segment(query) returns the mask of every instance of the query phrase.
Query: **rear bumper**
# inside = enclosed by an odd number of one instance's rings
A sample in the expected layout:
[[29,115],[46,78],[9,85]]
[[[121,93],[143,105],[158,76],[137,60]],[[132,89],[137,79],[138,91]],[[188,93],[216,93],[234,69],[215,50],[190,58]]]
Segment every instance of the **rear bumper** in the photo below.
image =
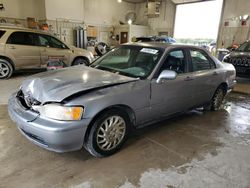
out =
[[9,114],[11,118],[16,124],[21,133],[29,140],[35,144],[46,149],[57,152],[65,152],[78,150],[82,148],[86,131],[89,124],[91,120],[89,119],[84,119],[80,121],[60,121],[48,119],[41,117],[36,113],[30,110],[26,110],[22,107],[17,98],[13,95],[9,100],[8,108]]
[[232,91],[234,87],[237,83],[236,79],[235,81],[234,79],[233,81],[228,87],[228,93]]

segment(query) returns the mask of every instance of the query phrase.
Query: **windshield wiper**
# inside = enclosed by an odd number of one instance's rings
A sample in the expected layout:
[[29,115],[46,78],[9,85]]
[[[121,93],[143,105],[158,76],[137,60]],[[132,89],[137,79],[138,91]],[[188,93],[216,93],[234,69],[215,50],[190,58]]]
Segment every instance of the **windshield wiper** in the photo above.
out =
[[94,67],[94,68],[102,70],[107,71],[114,73],[115,73],[126,76],[134,78],[139,78],[141,77],[125,72],[118,70],[120,69],[116,70],[118,69],[113,69],[108,67],[102,66],[98,66]]
[[118,71],[119,74],[122,75],[135,78],[140,78],[140,77],[129,73],[125,72]]
[[95,66],[94,68],[102,70],[107,71],[114,73],[116,72],[116,70],[108,67],[102,66]]

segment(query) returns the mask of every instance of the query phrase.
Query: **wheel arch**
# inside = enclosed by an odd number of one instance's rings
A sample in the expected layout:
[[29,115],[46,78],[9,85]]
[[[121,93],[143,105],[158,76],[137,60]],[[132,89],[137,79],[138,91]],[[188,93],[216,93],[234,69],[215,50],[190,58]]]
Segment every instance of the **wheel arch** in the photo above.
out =
[[5,56],[0,55],[0,61],[2,59],[10,63],[13,69],[13,72],[15,70],[15,66],[13,61],[9,58]]
[[97,113],[91,121],[87,128],[86,132],[84,136],[84,143],[88,137],[90,131],[94,122],[104,113],[109,110],[113,110],[114,109],[119,110],[126,113],[128,116],[131,123],[131,127],[134,127],[136,122],[136,116],[134,110],[130,107],[126,105],[120,104],[116,104],[118,105],[113,105],[103,109]]
[[90,64],[90,59],[89,61],[88,57],[84,56],[76,56],[73,60],[71,64],[71,66],[72,66],[74,62],[78,59],[83,59],[87,61],[88,65]]
[[228,88],[228,84],[225,82],[221,83],[217,88],[217,89],[221,87],[221,89],[222,87],[225,95],[226,95]]

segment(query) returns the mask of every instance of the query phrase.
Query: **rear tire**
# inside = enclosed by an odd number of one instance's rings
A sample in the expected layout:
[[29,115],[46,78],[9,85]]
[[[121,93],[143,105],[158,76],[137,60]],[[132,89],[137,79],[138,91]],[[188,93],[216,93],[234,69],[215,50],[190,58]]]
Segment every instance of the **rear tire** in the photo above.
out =
[[109,110],[98,117],[94,122],[86,140],[84,144],[85,147],[93,156],[98,157],[106,157],[111,155],[115,153],[120,149],[127,139],[129,133],[130,121],[128,115],[122,111],[111,109],[113,110]]
[[206,111],[207,110],[215,111],[220,110],[224,100],[225,96],[226,93],[224,88],[221,86],[219,87],[218,87],[214,94],[214,95],[209,106],[205,107]]
[[83,65],[87,66],[89,64],[87,60],[83,58],[78,58],[74,60],[72,64],[72,66]]
[[13,67],[10,62],[4,59],[0,59],[0,79],[6,79],[12,76],[13,72]]

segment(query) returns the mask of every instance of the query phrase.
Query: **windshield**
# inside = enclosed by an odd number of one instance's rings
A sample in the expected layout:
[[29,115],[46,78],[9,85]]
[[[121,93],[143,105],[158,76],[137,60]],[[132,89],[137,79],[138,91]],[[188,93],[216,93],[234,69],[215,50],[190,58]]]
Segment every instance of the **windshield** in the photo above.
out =
[[143,79],[149,76],[150,74],[153,70],[156,64],[157,64],[163,53],[161,49],[144,47],[138,46],[123,46],[114,49],[95,61],[91,66],[92,67],[103,70],[131,77],[139,78]]
[[236,50],[236,51],[245,52],[250,52],[250,42],[246,42],[244,43],[237,49]]

